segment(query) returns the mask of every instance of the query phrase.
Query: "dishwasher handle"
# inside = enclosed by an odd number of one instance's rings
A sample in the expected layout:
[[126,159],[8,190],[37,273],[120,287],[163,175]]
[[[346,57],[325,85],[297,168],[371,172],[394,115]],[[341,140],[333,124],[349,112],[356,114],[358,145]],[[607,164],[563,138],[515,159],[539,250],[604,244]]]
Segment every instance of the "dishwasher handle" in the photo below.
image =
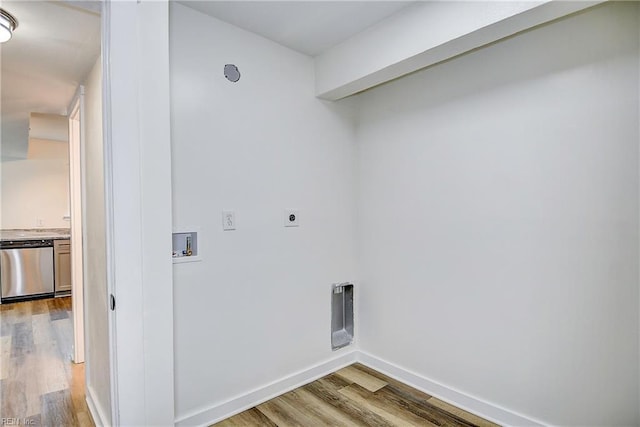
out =
[[23,241],[25,240],[11,241],[0,241],[0,249],[15,249],[30,248],[49,247],[53,247],[53,240],[46,240],[31,240]]

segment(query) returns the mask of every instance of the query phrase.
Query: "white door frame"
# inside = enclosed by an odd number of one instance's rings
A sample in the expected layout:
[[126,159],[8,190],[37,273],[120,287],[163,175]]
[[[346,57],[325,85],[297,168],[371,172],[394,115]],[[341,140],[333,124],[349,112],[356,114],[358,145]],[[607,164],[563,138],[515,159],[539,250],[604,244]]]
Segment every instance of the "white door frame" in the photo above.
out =
[[[105,224],[106,264],[107,300],[110,305],[110,296],[115,295],[114,232],[113,173],[112,150],[113,142],[112,138],[111,101],[111,75],[110,66],[112,25],[111,24],[111,1],[102,1],[101,26],[102,78],[103,157],[104,164],[105,206]],[[109,345],[111,420],[113,426],[121,426],[120,419],[118,384],[118,372],[117,357],[118,353],[116,331],[116,312],[107,306],[108,314]]]
[[112,425],[171,425],[175,423],[174,404],[173,293],[171,175],[169,55],[169,5],[167,0],[103,1],[102,18],[103,85],[103,123],[105,184],[107,289],[116,299],[116,310],[109,311],[112,418]]
[[85,320],[84,311],[83,256],[84,222],[81,218],[85,208],[84,203],[84,194],[85,184],[83,171],[84,167],[83,144],[85,139],[84,130],[84,87],[80,86],[69,108],[69,184],[71,228],[71,252],[72,306],[74,341],[73,359],[74,363],[83,363],[85,359],[85,343],[84,328]]

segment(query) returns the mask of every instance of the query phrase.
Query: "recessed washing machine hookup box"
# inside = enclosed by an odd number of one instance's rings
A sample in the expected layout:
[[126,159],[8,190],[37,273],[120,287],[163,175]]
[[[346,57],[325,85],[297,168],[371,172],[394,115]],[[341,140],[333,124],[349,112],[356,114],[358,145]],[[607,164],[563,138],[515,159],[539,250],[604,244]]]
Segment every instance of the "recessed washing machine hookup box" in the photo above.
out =
[[195,232],[174,232],[172,235],[173,251],[172,255],[174,259],[184,257],[198,257],[198,233],[194,231]]

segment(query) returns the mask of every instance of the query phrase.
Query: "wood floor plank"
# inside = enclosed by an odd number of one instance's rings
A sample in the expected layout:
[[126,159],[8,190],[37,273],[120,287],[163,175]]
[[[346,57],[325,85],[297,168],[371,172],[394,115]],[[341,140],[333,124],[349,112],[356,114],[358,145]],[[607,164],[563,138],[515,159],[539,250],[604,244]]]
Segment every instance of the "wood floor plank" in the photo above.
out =
[[323,382],[334,390],[338,390],[351,384],[353,384],[353,381],[346,380],[346,379],[335,374],[331,374],[322,378]]
[[11,352],[11,342],[12,338],[11,335],[8,335],[0,337],[0,354],[10,356]]
[[22,425],[27,426],[42,426],[41,414],[37,414],[24,418],[22,424]]
[[[35,354],[27,354],[27,355],[16,357],[11,357],[9,367],[9,378],[5,379],[7,387],[6,394],[3,394],[3,399],[7,400],[8,409],[11,417],[23,418],[40,413],[40,395],[38,387],[36,368],[37,366],[37,358]],[[5,403],[3,400],[3,408]],[[2,416],[5,416],[3,411]]]
[[95,426],[85,401],[84,386],[84,364],[73,365],[68,358],[71,353],[73,338],[73,327],[70,314],[71,298],[46,299],[0,305],[0,316],[2,331],[0,338],[0,418],[18,418],[22,423],[31,422],[36,426],[46,425],[91,427]]
[[68,319],[68,312],[65,310],[55,310],[57,311],[52,311],[50,312],[50,316],[52,321],[63,319]]
[[13,418],[20,417],[27,412],[26,411],[27,406],[23,382],[12,379],[4,379],[0,381],[0,418]]
[[435,425],[444,426],[467,427],[474,427],[474,424],[467,421],[430,404],[429,402],[419,401],[414,401],[411,397],[407,398],[406,394],[400,392],[392,386],[388,386],[375,393],[377,397],[396,406],[406,412],[411,413]]
[[392,402],[379,398],[372,392],[357,384],[353,384],[340,390],[339,392],[358,404],[377,414],[394,425],[399,426],[437,426],[437,424],[430,423],[429,421],[419,417],[412,413],[404,411]]
[[318,398],[312,393],[303,388],[299,388],[281,396],[290,403],[299,408],[304,408],[304,412],[310,414],[319,421],[322,421],[323,425],[327,425],[339,427],[355,427],[364,426],[366,425],[356,419]]
[[63,360],[72,360],[73,339],[73,326],[72,321],[69,317],[56,320],[51,322],[52,327],[56,342],[57,342],[60,353]]
[[248,410],[240,413],[215,424],[216,427],[241,427],[254,426],[275,427],[279,427],[266,416],[256,408],[252,408]]
[[279,427],[302,427],[305,425],[300,422],[297,409],[291,407],[277,398],[276,398],[259,405],[256,408],[269,419]]
[[469,422],[470,423],[479,427],[499,427],[498,425],[461,409],[460,409],[441,400],[436,398],[431,398],[429,401],[430,404],[435,406],[445,411]]
[[7,335],[5,336],[0,336],[0,380],[3,379],[8,378],[9,374],[9,368],[11,352],[11,335]]
[[44,314],[48,314],[49,310],[48,305],[46,301],[48,300],[44,299],[41,299],[39,300],[35,300],[30,302],[31,308],[31,314],[33,315]]
[[4,303],[6,304],[0,305],[0,313],[5,313],[10,311],[14,309],[14,308],[13,304],[8,304]]
[[71,396],[74,409],[77,413],[88,412],[88,409],[85,398],[85,373],[84,364],[76,364],[70,363],[70,376],[68,379]]
[[65,369],[65,361],[61,358],[59,350],[56,342],[54,341],[49,343],[39,344],[37,354],[38,362],[37,366],[38,384],[40,394],[46,394],[62,390],[69,389],[68,375]]
[[60,316],[59,312],[63,312],[66,310],[66,306],[64,298],[51,298],[44,300],[47,304],[51,319],[52,320],[56,320]]
[[338,418],[334,418],[333,414],[324,412],[320,410],[311,402],[305,401],[296,390],[280,395],[276,400],[282,405],[286,405],[291,413],[295,416],[296,422],[304,426],[326,426],[347,427],[354,424],[349,424],[344,422]]
[[12,304],[0,304],[0,336],[7,336],[12,334],[12,326],[14,319],[13,313],[13,309],[7,309],[6,307]]
[[403,394],[404,398],[409,399],[419,404],[427,401],[432,398],[429,394],[423,392],[385,375],[361,364],[357,363],[352,366],[359,370],[361,370],[386,382],[391,386],[399,393]]
[[14,358],[24,356],[33,352],[34,350],[33,333],[30,321],[23,321],[12,325],[12,336],[11,357]]
[[0,356],[0,380],[7,379],[9,376],[9,366],[10,362],[8,357],[6,357]]
[[318,398],[335,407],[349,416],[354,419],[360,420],[363,424],[368,426],[393,427],[393,424],[389,422],[375,413],[355,403],[339,392],[330,381],[327,381],[326,377],[303,386],[303,388],[313,394]]
[[87,409],[87,411],[77,412],[76,414],[78,421],[78,427],[95,427],[95,424],[90,414]]
[[[383,427],[428,426],[451,427],[496,427],[496,425],[445,403],[428,395],[361,365],[356,364],[351,367],[365,377],[365,381],[350,369],[342,371],[342,375],[336,372],[278,397],[215,425],[225,426],[276,425],[281,427],[298,426],[370,426]],[[354,380],[358,379],[372,388],[376,388],[376,384],[371,381],[371,377],[388,384],[372,392]]]
[[432,399],[433,397],[419,390],[413,388],[396,380],[392,380],[387,387],[388,389],[393,391],[404,399],[408,401],[412,402],[418,405],[424,405]]
[[47,304],[48,308],[50,312],[55,312],[59,310],[61,308],[60,303],[60,299],[54,298],[50,298],[45,300]]
[[393,380],[386,388],[385,386],[385,392],[392,392],[400,398],[408,402],[411,402],[419,406],[427,406],[433,397],[429,395],[413,388],[397,381]]
[[[411,410],[420,415],[431,419],[432,423],[445,425],[453,425],[457,426],[470,424],[475,425],[479,422],[487,422],[487,421],[454,407],[459,413],[447,411],[444,407],[440,408],[432,402],[433,397],[361,364],[353,364],[354,368],[358,369],[389,383],[380,393],[386,394],[388,398],[392,398],[394,394],[398,402],[407,402],[407,410]],[[468,415],[468,417],[462,417],[461,414]],[[443,409],[445,412],[438,410]]]
[[48,312],[46,313],[36,314],[31,317],[32,329],[34,344],[42,344],[49,343],[54,341],[54,333],[51,322],[50,317]]
[[387,382],[381,380],[375,377],[353,367],[354,366],[349,366],[339,370],[335,372],[336,375],[357,384],[366,389],[372,392],[374,392],[387,385]]
[[69,390],[61,390],[42,395],[42,400],[41,425],[54,427],[65,426],[78,426],[78,420],[75,412],[73,408],[72,402]]
[[350,366],[358,370],[360,370],[387,383],[388,383],[394,380],[393,379],[367,366],[360,363],[355,363]]
[[22,322],[29,321],[32,314],[32,306],[31,302],[20,302],[16,303],[9,304],[14,306],[13,309],[12,316],[14,319],[14,324]]

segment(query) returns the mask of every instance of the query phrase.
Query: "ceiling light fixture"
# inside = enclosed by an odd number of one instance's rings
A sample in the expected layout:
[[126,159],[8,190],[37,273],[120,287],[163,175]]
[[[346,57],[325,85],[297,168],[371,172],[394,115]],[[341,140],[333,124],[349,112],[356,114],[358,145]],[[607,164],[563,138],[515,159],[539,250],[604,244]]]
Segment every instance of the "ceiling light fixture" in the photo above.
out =
[[0,43],[3,43],[11,39],[12,33],[16,28],[18,26],[18,22],[16,18],[5,10],[0,8]]

